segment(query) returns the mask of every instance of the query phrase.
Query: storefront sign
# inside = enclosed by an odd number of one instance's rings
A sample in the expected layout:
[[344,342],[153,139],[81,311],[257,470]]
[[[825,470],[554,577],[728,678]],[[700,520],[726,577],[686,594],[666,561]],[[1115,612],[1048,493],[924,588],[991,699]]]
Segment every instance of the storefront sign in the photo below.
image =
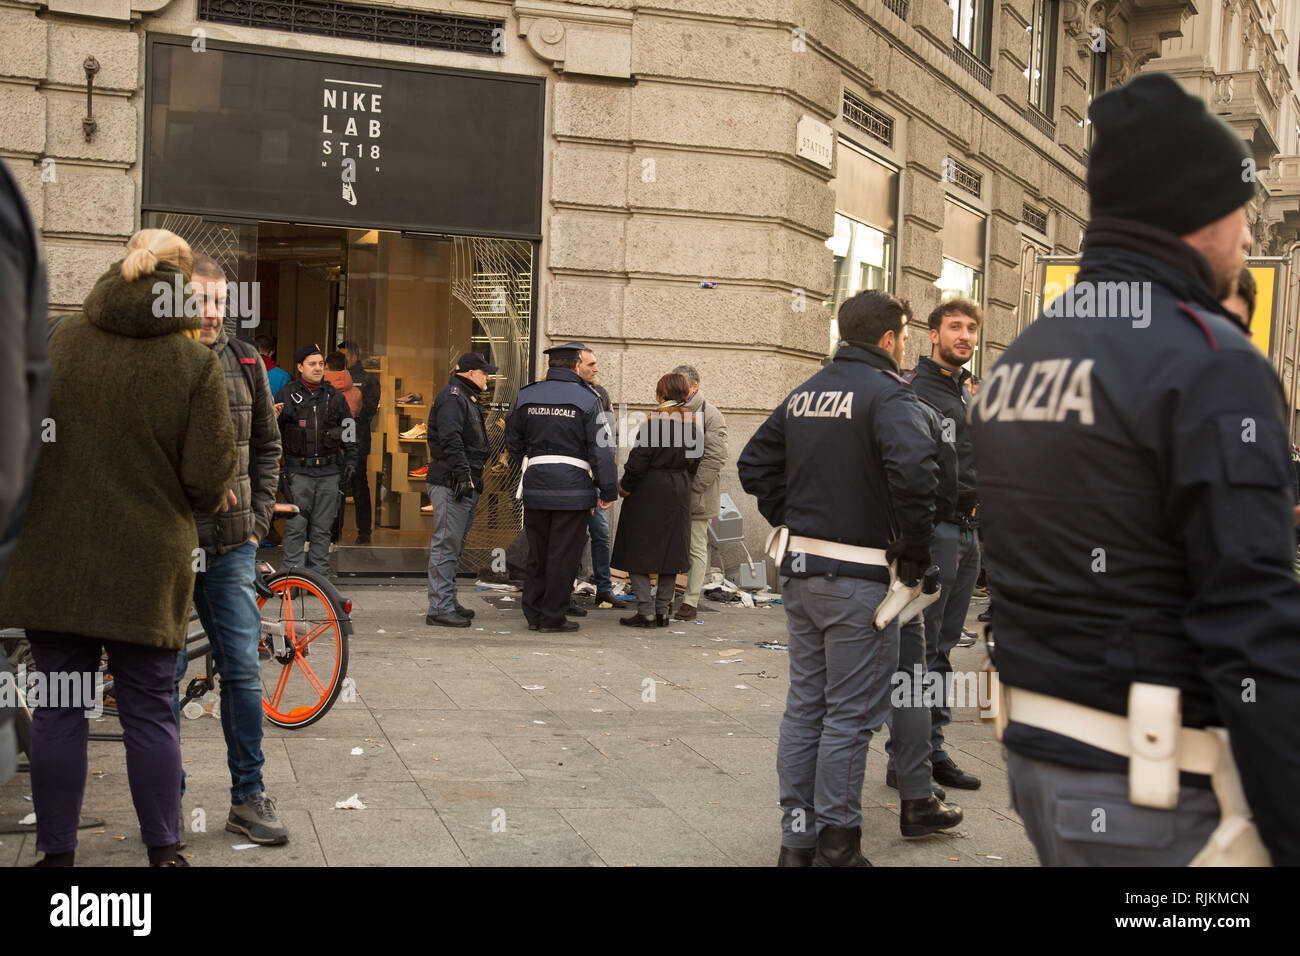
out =
[[143,208],[238,219],[245,218],[487,236],[540,238],[544,86],[543,79],[386,63],[211,41],[195,51],[188,38],[150,37],[146,70],[147,138]]

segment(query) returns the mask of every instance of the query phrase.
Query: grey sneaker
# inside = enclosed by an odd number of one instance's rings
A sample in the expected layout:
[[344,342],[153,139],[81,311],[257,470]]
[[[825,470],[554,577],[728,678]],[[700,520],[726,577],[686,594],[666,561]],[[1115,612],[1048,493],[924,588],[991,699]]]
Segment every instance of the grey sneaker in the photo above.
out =
[[967,629],[963,628],[961,636],[956,643],[956,647],[968,647],[973,645],[977,642],[977,637],[974,633]]
[[235,833],[242,833],[253,843],[265,845],[283,845],[289,841],[289,833],[286,825],[275,816],[273,801],[263,792],[255,795],[242,804],[232,805],[226,824],[226,830]]

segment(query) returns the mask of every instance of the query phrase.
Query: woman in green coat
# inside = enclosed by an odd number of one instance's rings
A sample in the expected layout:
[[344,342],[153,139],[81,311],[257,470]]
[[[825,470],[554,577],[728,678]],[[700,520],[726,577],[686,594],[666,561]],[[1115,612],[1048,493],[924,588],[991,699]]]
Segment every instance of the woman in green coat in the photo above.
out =
[[127,754],[127,772],[144,842],[154,865],[186,865],[177,854],[181,770],[178,728],[172,701],[176,654],[183,646],[199,550],[192,510],[213,512],[225,507],[238,463],[222,368],[215,354],[185,333],[200,321],[186,314],[183,292],[193,260],[188,244],[170,232],[146,229],[132,237],[126,258],[100,277],[78,313],[61,321],[50,340],[51,394],[48,436],[37,470],[29,510],[0,599],[0,626],[25,628],[48,693],[33,712],[31,771],[41,865],[71,865],[87,771],[88,723],[102,650],[108,649]]

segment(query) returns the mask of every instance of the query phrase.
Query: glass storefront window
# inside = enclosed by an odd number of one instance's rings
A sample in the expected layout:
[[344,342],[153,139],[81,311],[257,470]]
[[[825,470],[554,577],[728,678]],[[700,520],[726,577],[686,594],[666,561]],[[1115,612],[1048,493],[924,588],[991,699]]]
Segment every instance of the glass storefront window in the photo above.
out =
[[[227,330],[268,346],[290,377],[296,374],[292,357],[299,346],[313,342],[327,355],[345,341],[356,341],[365,375],[379,386],[379,408],[370,424],[370,452],[362,466],[370,484],[374,528],[369,548],[341,548],[337,563],[340,571],[411,570],[426,553],[433,517],[420,509],[427,504],[425,481],[417,472],[428,462],[428,446],[417,430],[426,423],[433,398],[447,383],[460,355],[477,350],[499,368],[483,397],[490,454],[474,523],[460,569],[469,573],[490,562],[491,549],[508,547],[522,526],[522,510],[513,493],[520,476],[504,451],[504,423],[521,387],[530,381],[534,243],[522,240],[478,237],[413,236],[382,229],[369,230],[273,222],[233,223],[180,214],[146,213],[145,225],[170,229],[219,262],[229,280]],[[340,543],[346,546],[355,538],[355,502],[348,503]],[[374,558],[381,549],[391,556]]]
[[847,299],[864,290],[893,291],[894,238],[885,233],[838,213],[835,217],[835,234],[825,243],[835,256],[833,296],[827,304],[831,309],[830,344],[832,352],[839,341],[837,315],[840,305]]

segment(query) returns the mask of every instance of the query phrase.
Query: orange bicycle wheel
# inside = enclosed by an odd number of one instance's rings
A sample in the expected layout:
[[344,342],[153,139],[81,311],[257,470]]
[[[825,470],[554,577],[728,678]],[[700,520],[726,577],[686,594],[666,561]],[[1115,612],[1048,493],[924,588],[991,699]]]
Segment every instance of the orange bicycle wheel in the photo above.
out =
[[[333,602],[329,587],[313,572],[295,568],[272,575],[266,582],[273,595],[258,598],[263,622],[259,649],[262,653],[263,710],[267,720],[278,726],[294,728],[307,726],[324,716],[339,695],[346,677],[348,628],[343,623],[344,616]],[[288,639],[283,653],[276,655],[271,637],[281,633]]]

